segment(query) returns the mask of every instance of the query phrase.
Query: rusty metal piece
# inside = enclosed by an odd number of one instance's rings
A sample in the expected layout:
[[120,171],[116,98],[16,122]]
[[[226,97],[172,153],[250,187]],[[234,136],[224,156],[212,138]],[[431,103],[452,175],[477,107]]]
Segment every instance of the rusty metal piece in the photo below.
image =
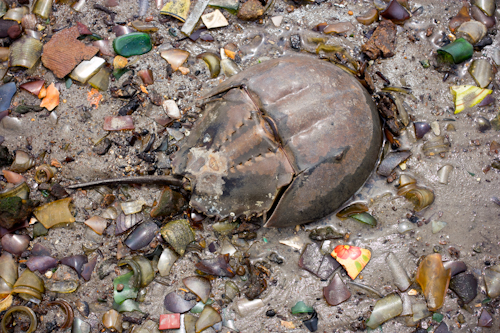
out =
[[205,97],[215,97],[208,102],[201,120],[195,124],[190,135],[172,159],[173,173],[185,175],[194,186],[190,204],[198,210],[220,218],[264,215],[267,227],[284,227],[315,221],[333,212],[360,188],[373,169],[379,153],[381,142],[381,129],[376,109],[370,97],[355,78],[326,62],[306,57],[297,56],[270,60],[252,67],[228,79]]

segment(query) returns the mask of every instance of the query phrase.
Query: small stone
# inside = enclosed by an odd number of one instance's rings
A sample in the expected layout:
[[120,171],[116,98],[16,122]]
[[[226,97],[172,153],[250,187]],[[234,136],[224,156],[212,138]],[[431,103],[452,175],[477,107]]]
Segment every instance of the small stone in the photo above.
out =
[[266,311],[266,316],[270,317],[274,317],[276,314],[276,312],[272,309]]
[[173,100],[165,100],[163,103],[163,107],[169,118],[176,119],[180,119],[181,117],[180,111],[175,101]]
[[290,36],[291,47],[295,50],[300,50],[301,46],[301,40],[300,35],[296,34]]
[[473,274],[461,274],[453,277],[450,282],[449,288],[457,294],[464,303],[469,303],[477,296],[477,292],[478,282],[476,278]]
[[73,27],[61,30],[54,35],[43,47],[42,62],[44,66],[53,71],[54,75],[59,78],[63,78],[67,75],[83,60],[90,60],[99,50],[97,47],[84,45],[86,44],[76,39],[80,36],[77,25]]
[[107,138],[106,138],[103,140],[95,146],[92,150],[94,152],[98,155],[102,155],[106,154],[109,150],[112,144],[111,140]]
[[16,39],[17,38],[21,35],[22,31],[21,27],[18,25],[14,25],[10,27],[7,32],[9,37],[12,39]]
[[124,289],[124,285],[122,284],[118,284],[116,288],[117,291],[122,291]]
[[369,58],[374,60],[381,56],[385,58],[393,56],[395,48],[396,36],[397,29],[395,24],[389,20],[383,20],[375,30],[372,36],[362,47],[362,52],[366,54]]
[[152,49],[152,45],[150,36],[146,33],[137,32],[135,33],[131,33],[124,35],[120,36],[113,40],[113,47],[116,54],[126,57],[129,57],[135,55],[140,55],[144,54],[148,52]]
[[465,316],[464,318],[463,314],[459,314],[457,317],[457,321],[461,324],[464,324],[465,322]]
[[248,0],[242,4],[240,4],[240,7],[237,14],[238,18],[249,21],[250,20],[254,20],[260,17],[264,14],[264,7],[260,1],[258,0]]

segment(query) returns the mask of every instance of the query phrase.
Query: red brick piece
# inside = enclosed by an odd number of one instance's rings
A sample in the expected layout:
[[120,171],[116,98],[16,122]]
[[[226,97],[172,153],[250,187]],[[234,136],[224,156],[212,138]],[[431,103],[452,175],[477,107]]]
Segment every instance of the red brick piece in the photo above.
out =
[[160,330],[172,329],[176,329],[180,328],[180,315],[179,313],[176,313],[172,314],[164,314],[160,315],[159,331]]
[[86,45],[77,39],[80,35],[77,25],[73,27],[61,30],[54,35],[43,47],[42,62],[44,66],[53,71],[56,77],[63,78],[68,74],[83,60],[89,60],[100,50],[96,47]]

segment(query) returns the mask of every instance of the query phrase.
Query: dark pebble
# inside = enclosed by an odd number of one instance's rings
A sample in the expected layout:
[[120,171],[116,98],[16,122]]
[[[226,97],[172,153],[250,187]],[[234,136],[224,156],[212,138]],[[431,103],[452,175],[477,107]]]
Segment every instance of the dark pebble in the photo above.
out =
[[270,317],[274,317],[276,314],[276,312],[272,309],[266,311],[266,316]]
[[105,138],[105,139],[98,143],[92,150],[94,152],[98,155],[102,155],[106,154],[109,150],[112,144],[111,140],[109,138]]

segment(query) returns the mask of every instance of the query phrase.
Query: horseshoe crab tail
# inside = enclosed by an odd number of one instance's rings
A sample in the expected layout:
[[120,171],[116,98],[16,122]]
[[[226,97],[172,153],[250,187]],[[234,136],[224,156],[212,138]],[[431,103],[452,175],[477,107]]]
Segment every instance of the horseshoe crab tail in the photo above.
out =
[[182,178],[177,177],[170,175],[165,175],[161,176],[140,176],[128,177],[109,179],[98,180],[90,182],[84,183],[79,183],[66,186],[66,189],[75,189],[95,186],[108,185],[140,184],[147,184],[176,186],[180,187],[183,186],[184,182]]

